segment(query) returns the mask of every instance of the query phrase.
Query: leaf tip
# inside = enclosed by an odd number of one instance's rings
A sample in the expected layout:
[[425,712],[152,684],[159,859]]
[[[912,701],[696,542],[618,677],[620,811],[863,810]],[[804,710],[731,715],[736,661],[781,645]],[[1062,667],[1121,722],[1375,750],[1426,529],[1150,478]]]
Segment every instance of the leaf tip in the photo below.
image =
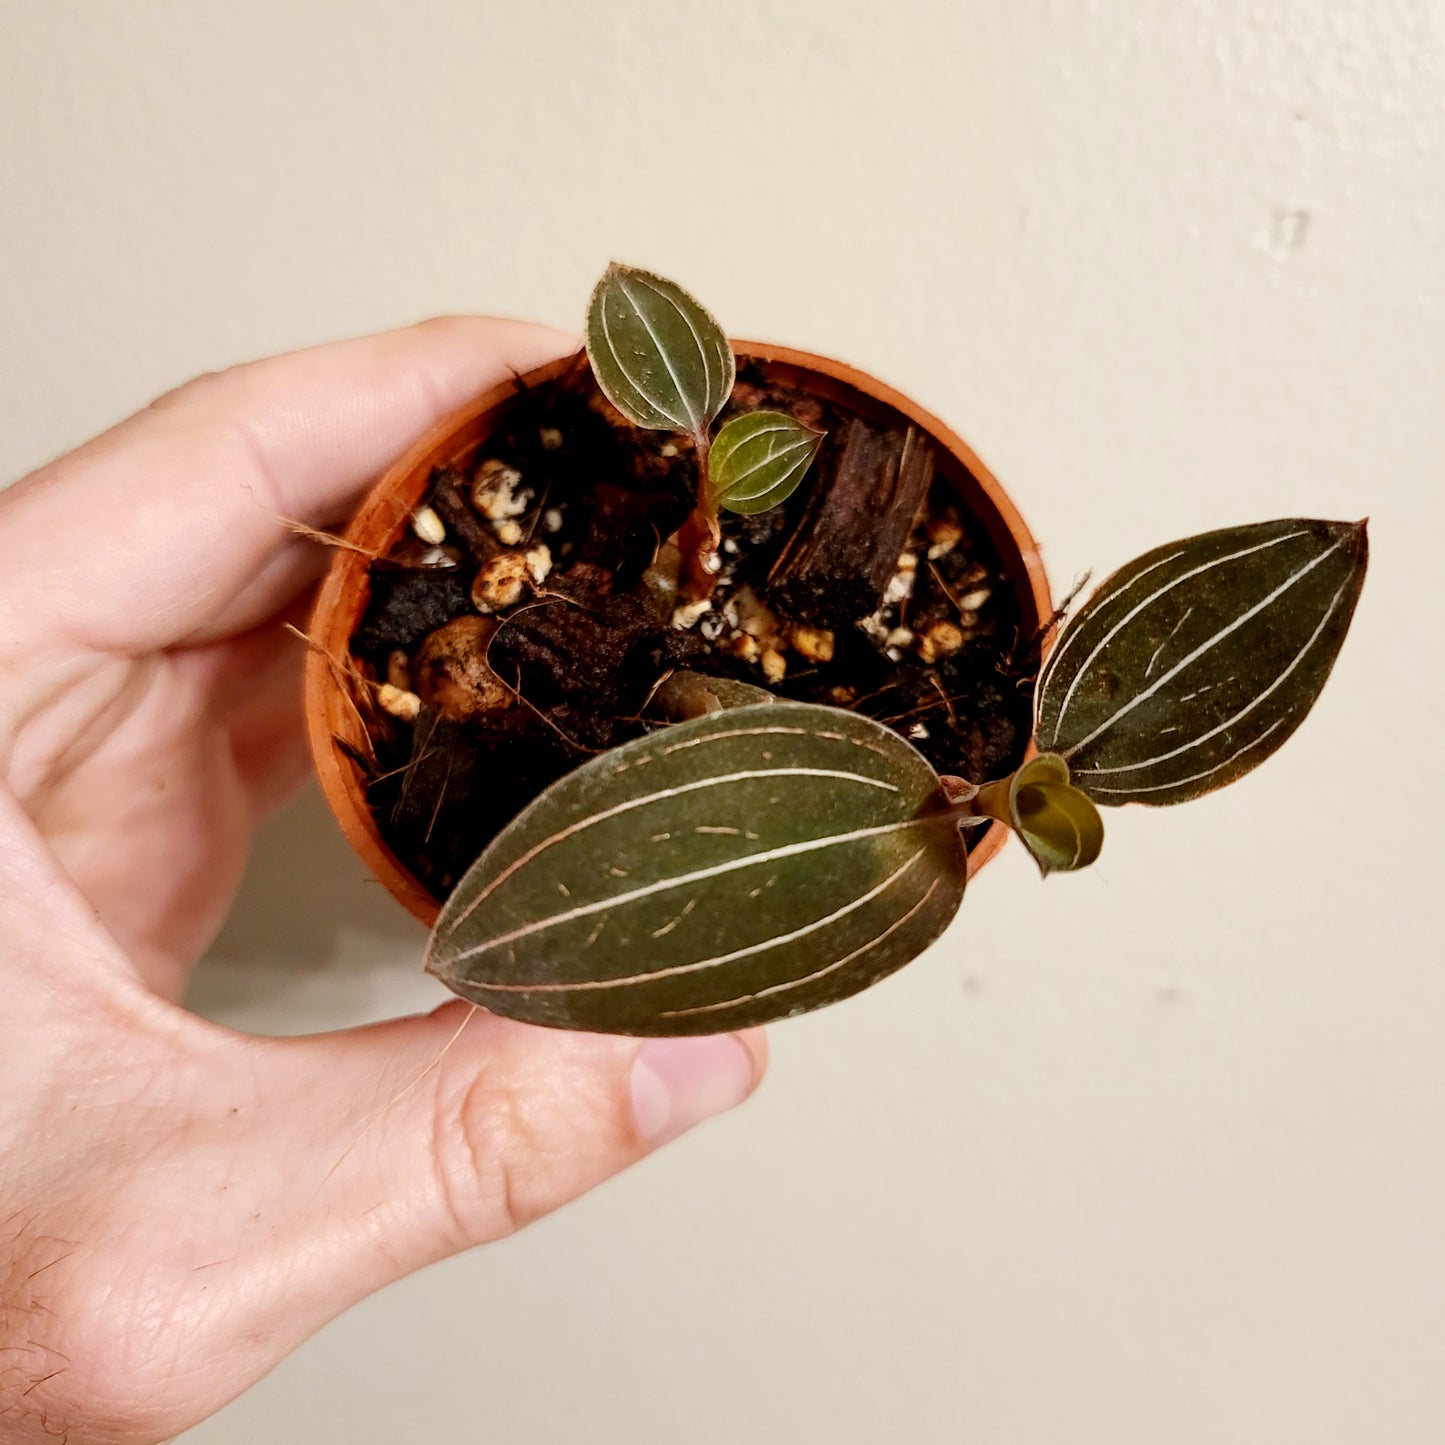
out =
[[1325,524],[1345,554],[1358,569],[1363,570],[1368,561],[1369,550],[1368,531],[1369,518],[1365,517],[1355,522],[1336,522]]
[[677,430],[701,437],[724,406],[735,383],[736,365],[733,351],[715,317],[681,286],[655,273],[612,260],[592,291],[587,308],[585,343],[595,380],[603,394],[633,425],[650,430]]

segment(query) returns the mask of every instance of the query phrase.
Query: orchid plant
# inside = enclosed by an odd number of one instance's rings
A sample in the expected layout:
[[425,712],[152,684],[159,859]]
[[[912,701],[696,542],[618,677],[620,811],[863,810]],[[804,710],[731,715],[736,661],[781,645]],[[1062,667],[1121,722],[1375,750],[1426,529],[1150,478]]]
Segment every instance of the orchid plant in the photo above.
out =
[[[902,967],[942,934],[961,904],[968,876],[964,830],[996,820],[1012,828],[1044,874],[1081,869],[1099,857],[1104,835],[1099,806],[1184,803],[1241,778],[1277,750],[1311,711],[1342,645],[1366,574],[1366,525],[1290,518],[1214,531],[1156,548],[1111,574],[1058,633],[1035,690],[1034,754],[1005,779],[946,779],[897,732],[854,711],[779,700],[758,688],[697,674],[674,674],[658,695],[676,721],[591,760],[549,787],[492,842],[448,898],[431,938],[427,968],[457,993],[495,1012],[542,1025],[630,1034],[712,1033],[768,1022],[846,998]],[[674,282],[614,265],[593,292],[585,334],[593,372],[602,391],[635,426],[679,431],[693,438],[698,465],[697,508],[666,548],[674,548],[685,585],[706,589],[721,507],[747,513],[778,505],[803,479],[823,438],[779,411],[741,414],[710,434],[734,387],[733,351],[713,317]]]

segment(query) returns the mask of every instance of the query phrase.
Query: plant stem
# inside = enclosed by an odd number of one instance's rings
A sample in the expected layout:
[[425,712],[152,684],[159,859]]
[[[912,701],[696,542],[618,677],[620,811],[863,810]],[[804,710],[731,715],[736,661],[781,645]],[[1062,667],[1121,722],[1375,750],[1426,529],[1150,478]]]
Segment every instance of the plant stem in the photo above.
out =
[[1013,826],[1010,802],[1014,775],[1010,773],[1008,777],[981,785],[975,798],[971,800],[971,807],[974,812],[1000,821],[1009,826]]
[[969,826],[971,819],[976,825],[992,819],[1013,827],[1009,804],[1013,774],[1006,778],[974,786],[958,778],[948,777],[941,779],[949,805],[945,816],[958,821],[960,826]]
[[984,821],[974,804],[979,789],[962,778],[945,774],[939,778],[948,806],[940,816],[958,824],[961,829]]
[[[701,507],[711,502],[712,494],[709,471],[711,441],[706,427],[694,434],[699,477],[698,490],[698,505]],[[712,509],[715,516],[715,504]]]
[[694,434],[699,477],[696,503],[693,512],[675,536],[684,560],[684,569],[679,588],[680,595],[694,601],[711,596],[716,584],[716,573],[709,570],[706,564],[717,550],[720,542],[720,528],[717,504],[709,475],[710,438],[705,428]]

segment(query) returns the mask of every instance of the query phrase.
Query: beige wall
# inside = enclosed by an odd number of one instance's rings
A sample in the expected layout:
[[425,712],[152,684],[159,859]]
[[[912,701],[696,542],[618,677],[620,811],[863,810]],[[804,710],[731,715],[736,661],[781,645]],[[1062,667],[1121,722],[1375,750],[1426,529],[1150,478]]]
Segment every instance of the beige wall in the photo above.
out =
[[[0,0],[0,470],[19,473],[194,372],[258,353],[462,308],[576,323],[590,281],[611,255],[650,265],[696,289],[735,334],[771,337],[858,361],[943,414],[993,463],[1042,539],[1057,586],[1190,530],[1296,512],[1372,520],[1374,564],[1353,635],[1318,711],[1283,755],[1231,792],[1178,811],[1112,815],[1108,852],[1093,872],[1040,886],[1016,849],[985,873],[947,940],[894,981],[848,1005],[776,1029],[774,1077],[754,1103],[511,1243],[438,1268],[362,1306],[193,1437],[197,1445],[390,1445],[414,1441],[991,1445],[1433,1445],[1445,1437],[1445,974],[1440,949],[1440,604],[1445,432],[1445,12],[1438,0],[611,0],[303,3],[299,0]],[[312,799],[268,832],[235,915],[195,989],[199,1008],[242,1026],[293,1032],[433,1004],[414,931],[362,876]]]

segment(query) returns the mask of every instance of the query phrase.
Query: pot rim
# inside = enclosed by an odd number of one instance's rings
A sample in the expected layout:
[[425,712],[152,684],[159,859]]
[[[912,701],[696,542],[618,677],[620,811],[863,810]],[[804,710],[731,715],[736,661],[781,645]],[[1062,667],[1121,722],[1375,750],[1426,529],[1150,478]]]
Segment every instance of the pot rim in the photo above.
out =
[[[323,579],[311,617],[304,683],[305,725],[313,763],[324,797],[348,840],[373,876],[422,924],[431,927],[441,906],[388,847],[366,802],[356,767],[334,742],[355,709],[349,689],[338,679],[333,659],[350,659],[350,642],[369,594],[367,557],[350,549],[338,549]],[[1042,628],[1054,606],[1038,545],[1006,490],[963,438],[906,395],[847,363],[791,347],[743,340],[731,342],[738,359],[798,369],[902,414],[930,436],[963,474],[954,483],[999,553],[1007,577],[1025,610],[1025,621]],[[378,477],[343,535],[347,543],[383,553],[393,544],[423,496],[433,469],[472,451],[490,432],[490,417],[518,394],[518,385],[535,385],[554,379],[574,363],[574,353],[492,387],[434,425]],[[995,820],[969,855],[969,880],[1003,848],[1009,829]]]

